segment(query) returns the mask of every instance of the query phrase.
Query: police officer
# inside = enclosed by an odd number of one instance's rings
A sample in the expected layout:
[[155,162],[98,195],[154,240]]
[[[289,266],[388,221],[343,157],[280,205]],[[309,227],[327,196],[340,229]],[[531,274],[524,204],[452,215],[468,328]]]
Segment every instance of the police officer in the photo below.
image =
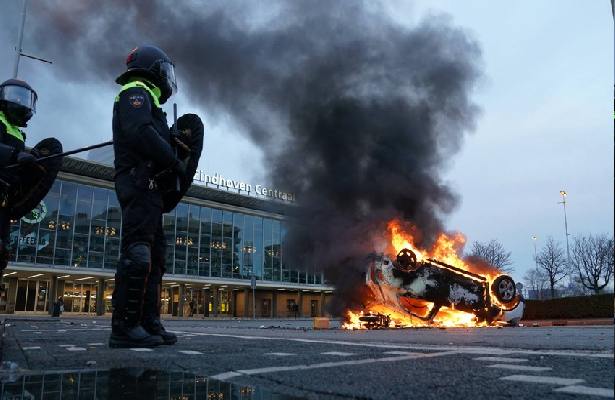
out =
[[[181,159],[172,144],[171,131],[167,124],[166,116],[161,107],[176,90],[174,66],[168,56],[160,49],[154,46],[140,46],[131,51],[126,60],[127,70],[117,78],[116,82],[122,86],[116,99],[113,111],[113,135],[115,158],[115,187],[122,211],[122,244],[120,261],[117,267],[113,300],[112,331],[109,342],[110,347],[155,346],[162,344],[173,344],[178,340],[174,334],[165,330],[160,321],[160,291],[164,269],[166,243],[162,226],[165,193],[176,188],[169,181],[186,181],[188,164],[192,164],[188,158]],[[202,131],[202,124],[196,115],[186,115],[177,121],[191,126]],[[162,176],[173,177],[165,180]]]
[[4,168],[15,163],[21,166],[32,165],[38,157],[25,149],[26,134],[19,128],[25,127],[36,111],[37,94],[25,81],[14,79],[10,79],[0,84],[0,279],[8,263],[10,251],[10,221],[11,217],[10,206],[7,201],[9,194],[19,182],[22,171],[18,168]]

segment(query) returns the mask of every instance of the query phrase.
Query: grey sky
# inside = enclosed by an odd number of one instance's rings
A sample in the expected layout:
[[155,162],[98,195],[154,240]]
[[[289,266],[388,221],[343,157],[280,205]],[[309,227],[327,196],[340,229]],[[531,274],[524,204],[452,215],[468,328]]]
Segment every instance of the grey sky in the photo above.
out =
[[[558,203],[560,188],[569,192],[569,230],[571,234],[613,232],[613,47],[613,21],[608,0],[578,1],[519,1],[515,2],[471,1],[425,1],[386,1],[387,11],[401,24],[414,25],[427,14],[448,14],[454,23],[467,29],[480,43],[483,53],[485,78],[475,94],[476,103],[483,109],[476,130],[466,141],[461,152],[451,160],[445,177],[462,199],[460,207],[446,219],[447,229],[465,232],[469,242],[497,238],[512,252],[517,279],[533,264],[532,233],[539,237],[539,246],[548,235],[564,241],[562,208]],[[109,139],[111,135],[111,107],[118,87],[112,82],[106,85],[66,83],[58,80],[53,73],[55,67],[22,58],[20,77],[28,80],[39,93],[38,113],[28,129],[30,145],[47,136],[57,136],[68,149]],[[180,113],[195,111],[205,118],[207,139],[201,165],[204,170],[257,183],[263,180],[265,155],[245,137],[229,115],[215,115],[193,107],[181,96],[181,80],[178,101]],[[21,0],[1,0],[0,33],[0,77],[11,77]],[[28,30],[26,26],[24,49],[28,52]],[[36,54],[53,60],[54,54]],[[177,65],[178,73],[181,79],[181,65]]]

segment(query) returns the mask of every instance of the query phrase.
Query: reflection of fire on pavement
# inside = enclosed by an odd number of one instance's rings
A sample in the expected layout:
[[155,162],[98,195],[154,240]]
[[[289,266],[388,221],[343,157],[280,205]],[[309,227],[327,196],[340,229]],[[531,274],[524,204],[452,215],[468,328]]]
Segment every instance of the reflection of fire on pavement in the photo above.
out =
[[434,326],[485,326],[492,325],[501,320],[504,312],[516,308],[520,301],[520,297],[516,292],[515,283],[511,277],[503,274],[494,267],[461,259],[458,255],[465,242],[465,238],[459,234],[452,236],[442,233],[430,251],[419,249],[415,246],[412,234],[402,231],[397,221],[392,221],[388,227],[391,238],[392,249],[396,254],[395,260],[384,254],[373,254],[369,256],[366,278],[368,294],[364,302],[365,310],[348,310],[347,320],[343,327],[347,329],[369,329],[389,327]]

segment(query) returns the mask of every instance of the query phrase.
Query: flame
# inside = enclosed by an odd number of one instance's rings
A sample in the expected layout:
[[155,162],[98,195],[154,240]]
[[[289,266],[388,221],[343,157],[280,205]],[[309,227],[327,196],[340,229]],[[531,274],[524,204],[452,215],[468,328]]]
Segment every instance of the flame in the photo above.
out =
[[[448,327],[468,327],[487,326],[487,322],[479,322],[476,316],[471,313],[444,307],[439,310],[434,320],[430,323],[417,317],[426,317],[434,304],[422,300],[403,298],[399,308],[376,301],[366,300],[366,312],[347,310],[346,321],[341,327],[347,329],[366,329],[366,323],[359,318],[369,315],[385,315],[390,317],[390,327],[425,327],[429,326]],[[464,261],[461,257],[466,240],[465,236],[458,232],[450,234],[441,232],[430,249],[419,248],[416,243],[421,233],[413,226],[403,228],[399,220],[393,220],[388,223],[387,228],[391,238],[390,242],[395,255],[403,249],[410,249],[416,254],[418,262],[434,259],[469,273],[465,276],[477,280],[476,276],[471,274],[478,274],[486,278],[488,287],[501,273],[491,266],[485,265],[477,265]],[[491,292],[491,301],[497,306],[504,308]],[[403,309],[412,309],[415,316]]]

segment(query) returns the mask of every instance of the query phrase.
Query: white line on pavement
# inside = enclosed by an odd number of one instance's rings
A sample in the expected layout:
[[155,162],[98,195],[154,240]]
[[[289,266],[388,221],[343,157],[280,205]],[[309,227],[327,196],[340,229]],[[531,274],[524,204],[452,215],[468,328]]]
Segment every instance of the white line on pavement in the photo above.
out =
[[66,350],[71,351],[86,351],[86,348],[80,347],[67,347]]
[[294,356],[297,354],[293,353],[277,352],[271,352],[267,353],[264,353],[264,355],[280,356],[281,357],[290,356]]
[[274,340],[279,341],[281,340],[308,343],[329,344],[336,344],[346,346],[371,347],[375,348],[396,349],[404,349],[428,351],[455,351],[459,353],[483,355],[508,355],[512,354],[535,355],[548,355],[580,357],[601,358],[614,358],[613,353],[582,351],[552,350],[530,350],[511,348],[485,347],[461,346],[421,345],[415,344],[405,345],[382,343],[360,342],[351,342],[334,340],[314,339],[258,336],[250,336],[227,334],[194,332],[178,331],[172,331],[175,333],[192,333],[198,336],[225,337],[252,340]]
[[75,347],[75,345],[71,344],[62,344],[57,346],[61,347]]
[[140,352],[150,352],[153,350],[150,348],[130,348],[131,351]]
[[510,364],[493,364],[486,367],[491,368],[496,368],[503,369],[520,371],[535,372],[549,371],[553,369],[550,367],[538,367],[522,365]]
[[383,354],[390,355],[413,355],[420,354],[424,354],[426,353],[421,353],[405,351],[388,351],[383,353]]
[[592,395],[605,397],[614,398],[614,389],[600,388],[590,387],[579,385],[574,385],[572,386],[567,386],[560,388],[554,389],[555,392],[560,392],[573,394]]
[[186,350],[181,350],[178,352],[183,354],[190,355],[202,355],[203,353],[198,351]]
[[95,343],[88,343],[88,346],[104,346],[104,343],[100,343],[99,342]]
[[521,382],[532,383],[550,384],[553,385],[567,386],[585,382],[585,380],[583,379],[566,378],[550,376],[523,375],[522,375],[512,375],[499,378],[499,379],[504,380]]
[[496,357],[478,357],[473,359],[473,360],[477,361],[494,362],[503,362],[514,363],[527,362],[528,360],[529,359],[518,358]]
[[327,352],[323,352],[319,354],[326,355],[331,355],[340,356],[344,357],[354,355],[355,353],[342,352],[336,351],[331,351]]
[[414,359],[438,357],[456,354],[459,353],[455,351],[424,354],[417,354],[393,357],[375,358],[334,362],[329,362],[305,365],[305,364],[290,366],[276,366],[245,370],[229,371],[212,376],[211,378],[221,380],[225,380],[244,375],[253,375],[287,371],[309,370],[313,369],[326,368],[355,365],[362,365],[381,362],[397,362],[410,360]]
[[27,351],[30,350],[39,350],[41,349],[40,346],[32,346],[28,347],[24,347],[21,349]]

